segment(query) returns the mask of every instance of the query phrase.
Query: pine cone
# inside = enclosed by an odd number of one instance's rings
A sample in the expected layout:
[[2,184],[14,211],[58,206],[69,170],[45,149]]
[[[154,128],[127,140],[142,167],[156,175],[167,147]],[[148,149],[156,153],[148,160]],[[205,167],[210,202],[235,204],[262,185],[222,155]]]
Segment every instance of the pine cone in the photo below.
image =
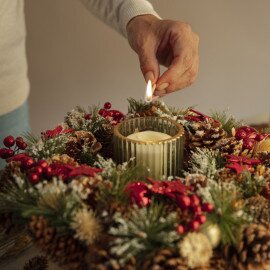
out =
[[217,149],[218,150],[225,155],[239,155],[242,151],[243,144],[242,140],[237,140],[233,137],[227,137],[219,140],[213,145],[212,149],[215,150]]
[[70,137],[69,141],[67,142],[66,147],[65,153],[76,160],[80,160],[81,155],[83,151],[88,151],[86,152],[92,155],[96,155],[97,153],[102,147],[101,143],[97,141],[95,137],[91,132],[85,131],[74,131],[74,136]]
[[47,270],[48,268],[48,262],[46,258],[47,257],[41,256],[37,256],[35,257],[34,257],[27,262],[24,267],[23,270]]
[[251,197],[247,200],[246,201],[246,205],[247,213],[251,215],[253,218],[253,222],[257,224],[262,224],[266,226],[268,226],[270,223],[270,205],[269,201],[262,196],[258,195],[258,196]]
[[225,182],[235,182],[239,183],[239,184],[245,180],[244,174],[240,173],[240,174],[235,173],[235,172],[228,168],[223,168],[218,172],[218,176],[220,180],[220,181]]
[[70,270],[83,270],[87,269],[86,265],[84,260],[86,251],[77,240],[70,236],[58,236],[55,228],[49,225],[48,220],[41,216],[33,216],[28,226],[30,232],[37,244],[46,255],[54,261],[61,265],[65,266]]
[[141,270],[188,270],[187,264],[185,262],[180,256],[180,255],[177,249],[169,248],[165,248],[156,252],[154,255],[147,259],[143,262]]
[[258,158],[262,161],[265,166],[270,167],[270,152],[261,152],[258,154]]
[[213,148],[217,143],[218,142],[226,136],[226,132],[225,131],[220,123],[213,120],[213,119],[210,118],[206,120],[202,122],[200,122],[192,121],[188,127],[188,145],[191,150],[192,150],[198,147],[202,147]]
[[13,175],[21,175],[20,164],[20,162],[17,162],[13,161],[8,163],[7,164],[3,170],[1,171],[0,178],[0,192],[5,190],[5,188],[9,186],[14,180]]
[[270,250],[270,237],[269,228],[262,225],[255,224],[251,224],[243,230],[242,237],[240,241],[236,247],[232,246],[227,246],[225,249],[225,253],[228,265],[226,269],[231,270],[243,270],[247,269],[256,270],[265,270],[270,269],[270,258],[269,254]]

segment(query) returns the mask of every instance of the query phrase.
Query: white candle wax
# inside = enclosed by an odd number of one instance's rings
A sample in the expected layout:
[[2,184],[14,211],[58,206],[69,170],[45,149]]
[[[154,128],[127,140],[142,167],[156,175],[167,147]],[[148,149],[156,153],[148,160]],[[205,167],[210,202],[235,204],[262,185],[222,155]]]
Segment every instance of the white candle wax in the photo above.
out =
[[171,136],[167,134],[159,132],[149,130],[149,131],[136,132],[126,137],[138,142],[144,142],[147,144],[141,144],[134,142],[131,143],[131,148],[132,156],[136,158],[136,162],[145,166],[150,169],[150,175],[157,178],[161,176],[162,171],[167,171],[167,162],[168,148],[167,144],[160,144],[157,142],[166,140],[171,138]]

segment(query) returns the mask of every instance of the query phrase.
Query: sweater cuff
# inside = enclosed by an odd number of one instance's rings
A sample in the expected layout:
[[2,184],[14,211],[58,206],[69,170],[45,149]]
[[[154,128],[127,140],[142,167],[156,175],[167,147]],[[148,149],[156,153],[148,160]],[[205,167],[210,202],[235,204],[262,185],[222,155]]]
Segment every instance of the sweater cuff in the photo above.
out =
[[127,37],[127,31],[126,29],[127,25],[131,19],[137,16],[142,15],[153,15],[159,18],[161,18],[160,17],[153,7],[152,4],[147,1],[143,0],[127,0],[129,1],[124,1],[124,3],[121,11],[120,24],[120,30],[122,34],[126,37]]

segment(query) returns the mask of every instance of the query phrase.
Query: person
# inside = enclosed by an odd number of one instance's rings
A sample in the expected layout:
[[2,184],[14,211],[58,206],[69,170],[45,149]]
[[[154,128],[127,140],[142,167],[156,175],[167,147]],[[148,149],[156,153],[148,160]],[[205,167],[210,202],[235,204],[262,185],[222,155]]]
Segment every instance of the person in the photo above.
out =
[[[156,89],[153,95],[161,97],[165,95],[184,88],[192,84],[197,76],[199,59],[198,54],[198,49],[199,39],[197,34],[193,32],[189,24],[179,21],[167,20],[161,19],[150,3],[145,0],[80,0],[84,5],[95,15],[127,38],[131,47],[138,55],[141,70],[146,81],[151,80],[156,85]],[[24,15],[24,0],[0,0],[0,19],[1,23],[0,32],[0,142],[6,136],[10,134],[17,136],[29,130],[28,109],[28,105],[27,100],[29,92],[29,83],[27,75],[27,62],[25,50],[25,41],[26,35]],[[162,74],[160,74],[160,64],[169,68]]]

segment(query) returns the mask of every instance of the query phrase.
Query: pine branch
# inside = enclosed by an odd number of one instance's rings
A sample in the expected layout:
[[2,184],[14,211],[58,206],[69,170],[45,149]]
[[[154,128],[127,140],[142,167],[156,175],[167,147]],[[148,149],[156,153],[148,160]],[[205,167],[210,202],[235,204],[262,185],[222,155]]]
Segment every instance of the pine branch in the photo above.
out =
[[128,109],[128,113],[136,113],[143,112],[148,110],[152,107],[152,103],[146,103],[145,101],[141,100],[136,100],[133,98],[129,98],[127,99],[129,104]]
[[216,120],[220,122],[221,123],[224,130],[230,135],[232,135],[232,130],[233,128],[237,128],[241,126],[242,125],[242,121],[237,120],[236,118],[231,115],[228,115],[228,112],[224,110],[225,111],[212,111],[211,113],[211,117]]
[[44,256],[35,256],[26,263],[25,264],[23,270],[47,270],[48,268],[48,261],[46,257]]

